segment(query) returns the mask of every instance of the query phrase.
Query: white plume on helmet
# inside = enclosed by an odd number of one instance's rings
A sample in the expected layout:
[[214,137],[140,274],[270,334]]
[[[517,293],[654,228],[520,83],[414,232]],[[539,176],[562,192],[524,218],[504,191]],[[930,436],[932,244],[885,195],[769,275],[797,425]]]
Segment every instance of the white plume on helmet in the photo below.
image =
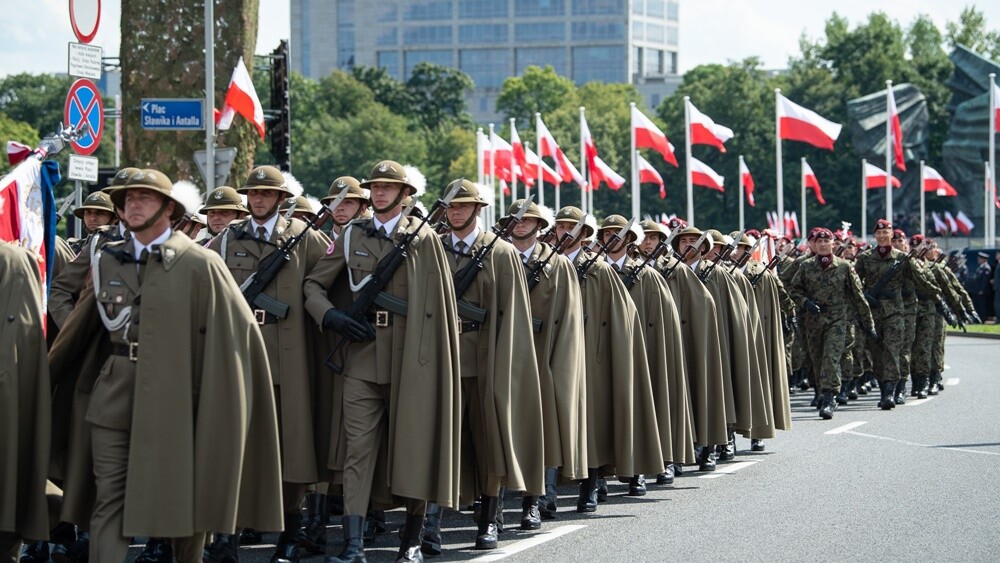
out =
[[304,189],[300,182],[289,172],[282,172],[286,185],[287,189],[291,192],[293,196],[297,197],[303,195]]
[[630,227],[630,232],[636,235],[635,245],[641,245],[645,237],[644,231],[638,222],[633,222]]
[[181,180],[173,183],[171,195],[183,204],[187,213],[195,213],[202,207],[202,197],[197,186],[191,182],[186,180]]
[[586,240],[594,239],[599,228],[596,218],[592,214],[586,213],[584,219],[584,224],[591,228],[591,233]]
[[415,198],[419,198],[425,193],[427,181],[425,175],[415,166],[408,164],[403,166],[405,175],[408,182],[415,188],[415,192],[411,195]]
[[318,214],[322,210],[323,206],[322,203],[316,198],[310,195],[306,195],[305,198],[309,204],[313,212]]
[[548,228],[554,227],[555,223],[555,213],[552,208],[545,205],[538,204],[537,206],[540,216],[547,222]]

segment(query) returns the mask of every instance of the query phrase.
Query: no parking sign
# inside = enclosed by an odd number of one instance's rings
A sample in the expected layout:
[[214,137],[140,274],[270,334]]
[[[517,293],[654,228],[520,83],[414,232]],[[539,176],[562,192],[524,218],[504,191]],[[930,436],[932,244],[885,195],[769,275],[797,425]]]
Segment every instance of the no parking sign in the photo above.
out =
[[103,134],[104,122],[103,102],[98,88],[92,81],[85,79],[78,79],[72,85],[67,96],[64,109],[64,123],[77,127],[82,126],[85,122],[89,127],[87,134],[76,141],[71,142],[71,146],[78,154],[89,155],[96,151],[99,146]]

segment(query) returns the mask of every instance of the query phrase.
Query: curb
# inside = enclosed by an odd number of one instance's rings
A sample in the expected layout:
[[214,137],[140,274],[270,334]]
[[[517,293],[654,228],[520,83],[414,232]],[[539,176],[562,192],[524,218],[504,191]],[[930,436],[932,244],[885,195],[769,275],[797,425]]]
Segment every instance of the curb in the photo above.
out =
[[953,331],[949,330],[946,334],[949,336],[955,336],[976,338],[1000,340],[1000,334],[983,333],[969,332],[967,333],[959,331]]

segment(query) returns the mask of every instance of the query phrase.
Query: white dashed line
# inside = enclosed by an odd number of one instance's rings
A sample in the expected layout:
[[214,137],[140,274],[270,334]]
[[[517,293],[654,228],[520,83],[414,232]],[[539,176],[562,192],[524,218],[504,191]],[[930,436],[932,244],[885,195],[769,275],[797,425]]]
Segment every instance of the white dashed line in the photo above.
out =
[[866,421],[855,421],[839,427],[835,428],[824,433],[826,435],[834,435],[846,432],[853,429],[858,427],[867,423]]
[[919,399],[913,398],[908,400],[903,406],[909,407],[912,406],[918,406],[926,403],[934,399],[936,397],[930,396],[924,399]]
[[957,447],[941,446],[917,443],[893,438],[851,431],[848,431],[847,433],[858,436],[893,442],[905,445],[912,446],[944,450],[983,455],[1000,456],[1000,452],[983,451]]
[[555,528],[548,532],[542,533],[526,539],[519,541],[503,547],[487,555],[471,559],[471,561],[480,561],[484,562],[497,561],[509,556],[526,550],[575,531],[585,528],[585,525],[566,525]]
[[949,378],[945,381],[945,385],[952,386],[958,385],[960,380],[959,378]]
[[756,463],[761,460],[748,460],[743,462],[721,464],[717,466],[716,470],[706,475],[699,476],[700,479],[712,479],[720,477],[724,475],[731,474],[742,469],[744,469]]

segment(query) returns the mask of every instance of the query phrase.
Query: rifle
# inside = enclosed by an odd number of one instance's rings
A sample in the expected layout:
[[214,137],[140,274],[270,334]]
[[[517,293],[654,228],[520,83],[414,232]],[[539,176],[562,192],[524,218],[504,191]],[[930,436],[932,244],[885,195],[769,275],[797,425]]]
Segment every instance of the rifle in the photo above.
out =
[[[695,243],[694,245],[689,245],[682,254],[675,253],[677,260],[673,266],[666,267],[660,272],[665,280],[669,280],[673,273],[679,265],[686,263],[687,255],[693,250],[700,252],[701,245],[708,236],[708,232],[706,230]],[[671,242],[675,235],[673,233],[670,238]],[[679,226],[676,232],[679,232],[680,228]]]
[[544,260],[538,261],[530,268],[526,272],[529,292],[534,289],[540,281],[540,275],[546,266],[556,254],[563,254],[567,246],[577,239],[584,225],[584,221],[579,221],[570,233],[565,233],[559,240],[550,253],[546,256]]
[[753,246],[740,257],[739,259],[734,261],[730,271],[734,273],[737,268],[740,268],[742,272],[745,272],[748,264],[755,250],[759,247],[763,240],[763,235],[762,237],[757,238]]
[[671,236],[667,239],[661,240],[651,253],[646,256],[642,262],[629,269],[621,278],[627,289],[631,290],[638,281],[639,273],[649,264],[656,261],[669,247],[669,240],[673,238]]
[[473,254],[468,264],[453,275],[456,298],[462,304],[461,297],[472,284],[483,267],[484,260],[499,240],[508,240],[515,227],[521,220],[529,205],[531,198],[524,200],[515,213],[509,217],[502,229],[498,224],[494,224],[493,231],[496,236],[487,244]]
[[903,259],[898,259],[894,260],[890,268],[883,273],[870,290],[863,292],[872,309],[879,308],[879,296],[884,290],[887,285],[901,268],[904,262],[915,256],[920,248],[924,246],[924,242],[912,249]]
[[587,273],[594,263],[602,255],[608,251],[608,247],[619,241],[624,240],[625,235],[631,227],[635,220],[633,217],[626,225],[616,232],[612,234],[612,239],[606,244],[601,241],[599,237],[595,237],[595,244],[598,248],[593,252],[593,256],[577,267],[578,278],[581,282],[586,281]]
[[[401,303],[399,299],[384,292],[395,273],[404,263],[408,249],[422,228],[430,223],[434,217],[440,218],[461,187],[461,182],[456,182],[453,187],[436,202],[426,217],[422,217],[419,226],[398,236],[394,247],[377,264],[369,279],[347,311],[348,316],[360,322],[367,323],[368,313],[375,304],[390,303],[395,307],[405,309],[405,302]],[[342,335],[325,360],[326,365],[336,374],[342,373],[344,368],[344,346],[351,341]],[[407,218],[415,205],[411,204],[403,216]],[[339,363],[333,359],[335,355],[339,355]],[[346,195],[347,190],[343,190],[342,194]]]
[[287,318],[289,309],[288,305],[273,298],[264,293],[265,288],[275,279],[282,268],[288,262],[295,247],[315,225],[333,212],[346,195],[347,191],[343,190],[341,194],[314,217],[307,222],[307,227],[298,234],[288,239],[272,253],[263,260],[258,269],[240,285],[241,292],[252,309],[258,309],[281,319]]
[[744,235],[747,229],[743,229],[736,237],[719,252],[716,254],[715,258],[708,263],[706,267],[698,272],[698,275],[702,282],[704,282],[722,260],[726,259],[738,246],[738,242]]

